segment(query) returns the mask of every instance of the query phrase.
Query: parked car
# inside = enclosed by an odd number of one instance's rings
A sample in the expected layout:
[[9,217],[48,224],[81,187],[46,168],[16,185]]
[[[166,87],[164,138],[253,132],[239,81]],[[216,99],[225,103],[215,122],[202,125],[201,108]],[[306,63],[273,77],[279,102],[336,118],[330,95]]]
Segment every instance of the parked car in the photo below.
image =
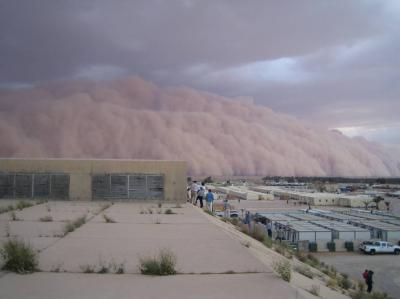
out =
[[236,210],[230,210],[230,218],[239,218],[239,212]]
[[363,251],[364,245],[372,245],[376,242],[374,241],[364,241],[360,243],[359,246],[359,250],[362,251]]
[[366,253],[373,255],[376,253],[392,253],[396,255],[400,255],[400,246],[394,245],[393,243],[382,241],[377,241],[373,242],[363,242],[360,246],[360,250]]
[[224,217],[224,211],[218,210],[214,210],[214,214],[219,217]]
[[[239,218],[239,212],[235,210],[230,210],[230,218]],[[219,210],[215,210],[214,212],[216,216],[220,217],[224,217],[225,215],[224,211]]]

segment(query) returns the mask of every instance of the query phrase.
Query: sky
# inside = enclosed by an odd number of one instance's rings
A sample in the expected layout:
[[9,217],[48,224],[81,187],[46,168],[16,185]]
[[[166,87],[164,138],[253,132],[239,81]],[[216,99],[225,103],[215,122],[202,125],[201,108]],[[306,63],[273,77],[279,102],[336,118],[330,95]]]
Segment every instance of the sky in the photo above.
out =
[[271,1],[209,0],[147,0],[139,1],[117,0],[75,0],[65,1],[43,0],[28,1],[20,0],[0,0],[0,89],[20,89],[56,81],[91,79],[101,81],[136,75],[160,86],[185,86],[229,97],[245,96],[251,98],[256,104],[268,107],[277,112],[291,115],[311,126],[329,129],[337,129],[349,136],[359,136],[388,145],[400,147],[400,1],[370,0],[354,1],[292,0]]

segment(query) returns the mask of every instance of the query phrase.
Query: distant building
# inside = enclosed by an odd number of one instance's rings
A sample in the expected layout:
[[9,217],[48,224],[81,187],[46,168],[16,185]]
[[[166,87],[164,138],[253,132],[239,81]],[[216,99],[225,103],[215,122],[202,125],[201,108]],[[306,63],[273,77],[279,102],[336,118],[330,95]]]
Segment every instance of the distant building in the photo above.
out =
[[0,198],[19,199],[45,198],[52,199],[81,200],[124,200],[128,201],[151,200],[186,202],[186,189],[187,167],[186,162],[182,161],[119,160],[118,159],[104,160],[63,159],[0,159]]
[[332,206],[355,207],[365,207],[365,205],[371,203],[374,199],[370,196],[361,194],[359,195],[346,195],[334,193],[322,192],[309,192],[302,190],[295,190],[273,186],[259,186],[251,189],[260,192],[267,192],[272,193],[275,197],[283,199],[284,198],[292,201],[315,206]]

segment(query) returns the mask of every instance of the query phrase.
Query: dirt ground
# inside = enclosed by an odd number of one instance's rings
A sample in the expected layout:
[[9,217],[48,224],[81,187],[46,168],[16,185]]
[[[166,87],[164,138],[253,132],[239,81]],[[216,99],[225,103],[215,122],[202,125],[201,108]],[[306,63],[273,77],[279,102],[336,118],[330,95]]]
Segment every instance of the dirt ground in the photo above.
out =
[[380,291],[388,293],[393,298],[399,298],[400,284],[400,256],[392,255],[366,255],[356,252],[358,253],[329,253],[317,254],[318,258],[327,264],[335,266],[339,272],[345,273],[354,278],[362,281],[362,272],[366,269],[374,271],[374,283],[373,287]]

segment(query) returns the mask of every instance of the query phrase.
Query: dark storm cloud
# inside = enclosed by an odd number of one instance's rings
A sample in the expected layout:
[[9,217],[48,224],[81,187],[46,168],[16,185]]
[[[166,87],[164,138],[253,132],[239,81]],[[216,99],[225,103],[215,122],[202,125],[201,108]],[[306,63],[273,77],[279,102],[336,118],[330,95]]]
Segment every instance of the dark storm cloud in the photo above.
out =
[[116,65],[127,68],[132,72],[139,72],[149,73],[159,71],[168,72],[205,62],[215,68],[239,65],[248,62],[291,56],[303,55],[322,47],[328,47],[344,41],[351,41],[368,35],[380,29],[369,17],[379,8],[374,5],[359,5],[339,1],[330,4],[317,1],[306,1],[301,5],[296,5],[294,1],[269,1],[255,1],[251,3],[240,1],[55,1],[48,0],[27,1],[2,1],[0,13],[1,27],[1,58],[2,68],[1,81],[24,81],[45,80],[67,76],[72,70],[94,64]]
[[400,39],[398,34],[400,6],[397,1],[257,1],[161,1],[133,1],[79,0],[65,1],[43,0],[28,1],[18,0],[0,0],[0,86],[17,87],[46,81],[84,78],[105,79],[126,75],[137,74],[147,79],[166,85],[186,85],[230,96],[253,96],[256,102],[330,128],[341,127],[395,126],[400,122],[398,117],[400,88],[398,84]]

